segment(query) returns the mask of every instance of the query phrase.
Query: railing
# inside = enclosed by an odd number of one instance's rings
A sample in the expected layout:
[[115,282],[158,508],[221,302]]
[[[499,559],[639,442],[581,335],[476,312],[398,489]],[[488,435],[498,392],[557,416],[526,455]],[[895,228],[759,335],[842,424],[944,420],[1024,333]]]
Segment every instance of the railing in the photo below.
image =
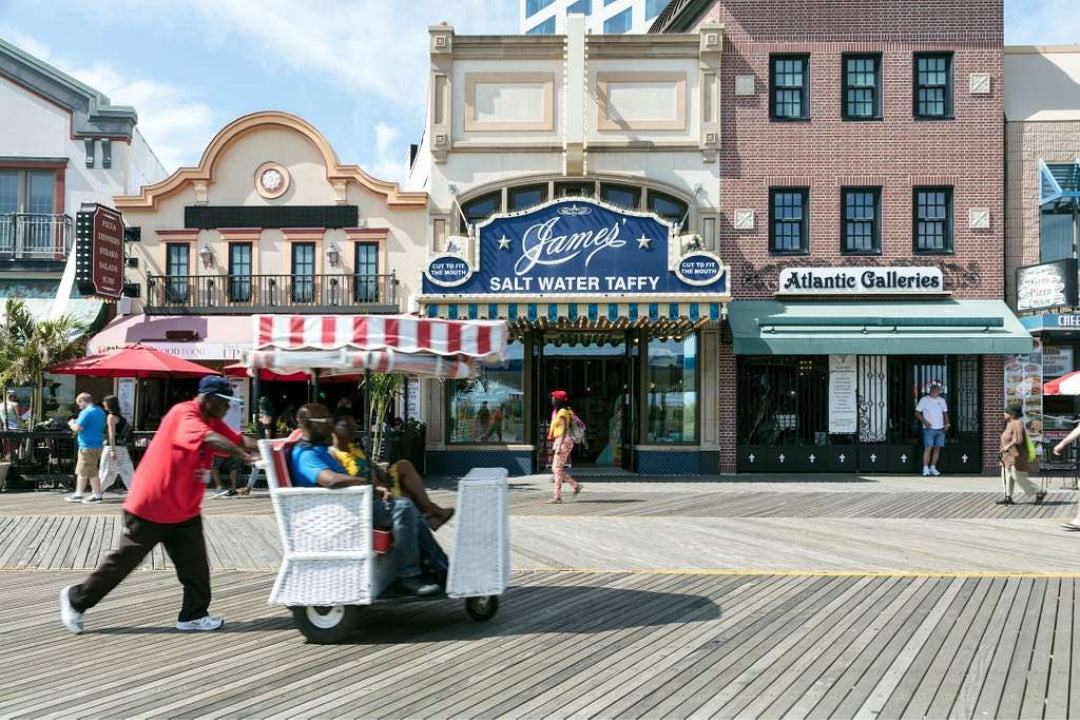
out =
[[64,261],[72,246],[73,234],[73,220],[67,215],[16,213],[0,214],[0,259],[15,260],[33,260]]
[[197,312],[204,313],[283,309],[295,312],[318,312],[355,307],[386,312],[397,310],[396,275],[366,275],[341,274],[337,275],[263,275],[147,276],[147,312]]

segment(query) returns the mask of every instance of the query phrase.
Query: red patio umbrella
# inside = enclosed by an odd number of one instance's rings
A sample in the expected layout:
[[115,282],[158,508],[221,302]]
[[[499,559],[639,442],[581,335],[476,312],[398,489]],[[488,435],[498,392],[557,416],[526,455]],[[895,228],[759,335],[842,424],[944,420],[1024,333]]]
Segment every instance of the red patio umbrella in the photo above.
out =
[[105,353],[90,356],[51,367],[48,371],[52,374],[63,374],[85,376],[117,378],[123,377],[146,378],[186,378],[217,374],[217,371],[148,346],[136,344]]

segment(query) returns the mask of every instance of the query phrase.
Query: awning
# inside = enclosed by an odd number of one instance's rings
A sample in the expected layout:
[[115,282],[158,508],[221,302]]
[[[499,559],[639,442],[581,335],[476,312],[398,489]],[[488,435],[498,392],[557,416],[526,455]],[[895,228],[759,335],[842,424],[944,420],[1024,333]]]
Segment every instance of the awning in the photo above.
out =
[[671,334],[690,331],[702,325],[719,322],[725,314],[725,302],[695,300],[643,302],[591,301],[574,302],[558,301],[499,303],[440,300],[420,298],[424,315],[431,318],[489,320],[502,319],[507,321],[516,334],[533,328],[550,329],[576,329],[621,330],[640,327],[655,327]]
[[1032,338],[1006,305],[1001,300],[942,300],[917,302],[813,302],[733,301],[728,308],[735,353],[742,355],[791,355],[860,354],[875,355],[964,354],[1024,354],[1032,351]]
[[252,349],[251,316],[152,316],[139,314],[117,317],[91,339],[88,348],[90,354],[102,353],[134,343],[139,343],[192,361],[223,360],[236,361],[242,359],[244,352]]

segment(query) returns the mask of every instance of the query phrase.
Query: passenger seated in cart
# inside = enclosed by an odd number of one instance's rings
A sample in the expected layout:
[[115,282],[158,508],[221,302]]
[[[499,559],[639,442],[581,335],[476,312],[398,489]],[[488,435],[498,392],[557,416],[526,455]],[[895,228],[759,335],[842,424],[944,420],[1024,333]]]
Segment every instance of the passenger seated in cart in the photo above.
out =
[[412,463],[407,460],[400,460],[385,470],[370,461],[364,450],[353,442],[356,435],[356,421],[350,414],[340,414],[333,419],[333,443],[330,452],[343,466],[347,474],[367,480],[375,485],[388,488],[395,499],[405,496],[412,500],[433,531],[438,529],[454,515],[454,508],[444,509],[433,502],[427,495],[423,480]]
[[[377,527],[391,527],[393,536],[393,554],[397,562],[397,584],[406,593],[419,596],[435,595],[442,591],[438,584],[426,581],[422,573],[422,556],[441,577],[449,565],[447,557],[420,516],[413,502],[406,497],[393,498],[389,489],[375,485],[373,489],[373,524]],[[306,404],[297,411],[297,420],[304,437],[290,450],[290,471],[293,485],[297,487],[323,487],[332,489],[369,484],[369,479],[349,476],[340,462],[331,454],[328,446],[332,438],[330,413],[322,404]]]

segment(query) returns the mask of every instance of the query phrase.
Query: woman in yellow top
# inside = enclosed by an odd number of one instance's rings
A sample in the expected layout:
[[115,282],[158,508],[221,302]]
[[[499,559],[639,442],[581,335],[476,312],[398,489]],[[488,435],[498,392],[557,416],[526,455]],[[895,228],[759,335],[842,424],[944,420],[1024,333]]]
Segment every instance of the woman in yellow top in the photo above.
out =
[[573,419],[573,413],[569,405],[567,392],[560,390],[556,390],[551,393],[553,409],[551,422],[549,424],[548,439],[554,441],[553,448],[552,468],[554,476],[554,496],[550,503],[562,503],[562,483],[567,482],[573,489],[573,496],[577,496],[583,488],[582,484],[573,479],[566,471],[566,466],[574,446],[570,430]]
[[389,488],[393,497],[408,496],[427,521],[430,528],[435,531],[451,518],[456,510],[452,508],[443,508],[434,503],[427,495],[423,481],[412,463],[407,460],[397,461],[385,471],[369,460],[363,449],[354,444],[356,429],[355,419],[349,415],[341,415],[333,422],[333,443],[329,451],[342,464],[349,475],[368,478],[372,483]]

